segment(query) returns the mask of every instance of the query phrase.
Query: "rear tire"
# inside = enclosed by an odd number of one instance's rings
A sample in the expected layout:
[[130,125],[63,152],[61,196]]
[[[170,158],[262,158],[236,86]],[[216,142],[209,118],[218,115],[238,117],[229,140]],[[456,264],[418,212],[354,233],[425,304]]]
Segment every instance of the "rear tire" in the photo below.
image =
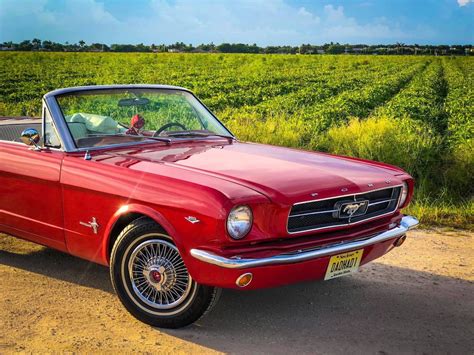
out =
[[179,328],[193,323],[205,314],[216,304],[220,294],[220,289],[196,283],[190,276],[178,250],[171,239],[157,223],[147,217],[142,217],[129,224],[119,235],[113,247],[111,255],[110,275],[114,289],[120,300],[128,311],[139,320],[150,325],[165,328]]

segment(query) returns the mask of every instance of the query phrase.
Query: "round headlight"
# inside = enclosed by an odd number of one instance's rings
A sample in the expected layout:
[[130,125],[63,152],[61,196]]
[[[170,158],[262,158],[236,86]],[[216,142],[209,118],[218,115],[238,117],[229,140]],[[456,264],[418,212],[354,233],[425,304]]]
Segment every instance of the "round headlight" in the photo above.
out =
[[405,204],[408,194],[408,186],[406,182],[404,180],[403,184],[402,189],[400,193],[399,205],[398,206],[399,208]]
[[251,209],[247,206],[235,206],[231,211],[227,219],[227,230],[230,236],[234,239],[240,239],[246,236],[250,230],[252,225],[253,219],[252,213]]

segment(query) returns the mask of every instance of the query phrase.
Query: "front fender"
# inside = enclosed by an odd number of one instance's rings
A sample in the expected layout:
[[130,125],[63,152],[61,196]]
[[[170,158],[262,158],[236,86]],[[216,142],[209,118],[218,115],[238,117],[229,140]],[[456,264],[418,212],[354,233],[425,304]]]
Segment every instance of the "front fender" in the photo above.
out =
[[176,230],[170,222],[159,212],[151,207],[139,204],[127,204],[119,208],[110,219],[104,232],[104,237],[102,243],[102,254],[101,256],[108,266],[110,262],[110,256],[108,252],[111,246],[110,243],[112,236],[112,232],[114,227],[120,218],[131,213],[137,213],[148,217],[152,219],[161,226],[172,239],[181,251],[181,241]]

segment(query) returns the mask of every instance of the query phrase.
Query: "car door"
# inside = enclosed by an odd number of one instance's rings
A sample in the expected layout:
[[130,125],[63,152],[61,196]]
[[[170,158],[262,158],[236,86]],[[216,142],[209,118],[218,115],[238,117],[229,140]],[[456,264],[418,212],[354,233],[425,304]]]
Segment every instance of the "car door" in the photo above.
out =
[[64,155],[63,151],[51,149],[34,150],[21,143],[0,141],[0,230],[24,238],[59,249],[65,250],[63,226],[63,216],[62,195],[60,183],[61,166]]

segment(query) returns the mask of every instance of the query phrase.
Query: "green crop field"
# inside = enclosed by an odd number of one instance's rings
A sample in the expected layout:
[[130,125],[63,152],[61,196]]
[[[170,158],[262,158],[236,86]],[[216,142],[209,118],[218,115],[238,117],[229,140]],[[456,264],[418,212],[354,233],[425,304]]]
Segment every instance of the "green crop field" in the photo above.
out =
[[457,227],[472,228],[474,224],[474,149],[472,140],[474,133],[474,57],[379,56],[328,56],[200,54],[128,54],[102,53],[0,53],[0,115],[40,115],[41,96],[51,90],[68,86],[123,83],[157,83],[183,86],[192,90],[223,120],[239,139],[361,157],[395,164],[409,171],[417,180],[417,188],[414,202],[409,209],[426,224],[439,224]]

